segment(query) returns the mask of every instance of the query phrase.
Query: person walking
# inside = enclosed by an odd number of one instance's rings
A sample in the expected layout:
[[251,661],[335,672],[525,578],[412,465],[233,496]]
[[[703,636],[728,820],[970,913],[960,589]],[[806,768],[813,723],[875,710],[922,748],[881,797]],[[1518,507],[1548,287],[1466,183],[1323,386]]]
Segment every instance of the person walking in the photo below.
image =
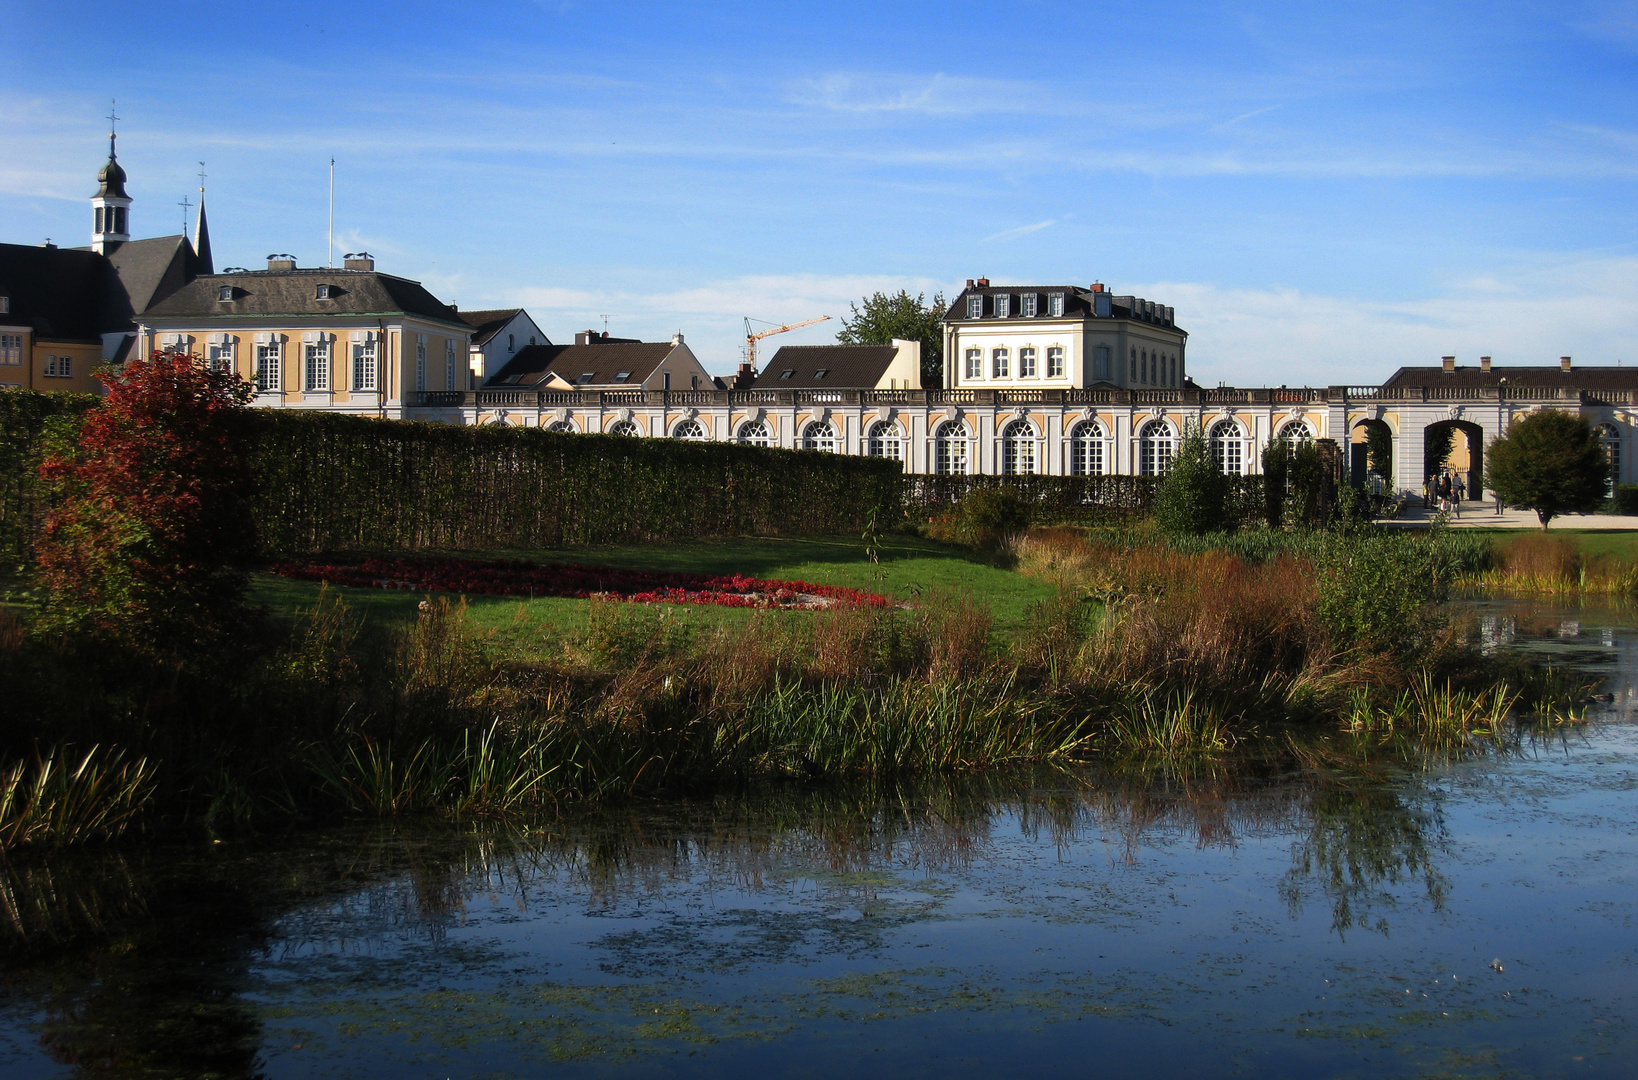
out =
[[1460,518],[1461,503],[1465,496],[1466,488],[1465,481],[1459,473],[1453,472],[1451,485],[1452,505],[1456,517]]
[[1433,494],[1436,484],[1435,478],[1431,473],[1425,477],[1423,488],[1423,505],[1425,510],[1432,508],[1433,502]]

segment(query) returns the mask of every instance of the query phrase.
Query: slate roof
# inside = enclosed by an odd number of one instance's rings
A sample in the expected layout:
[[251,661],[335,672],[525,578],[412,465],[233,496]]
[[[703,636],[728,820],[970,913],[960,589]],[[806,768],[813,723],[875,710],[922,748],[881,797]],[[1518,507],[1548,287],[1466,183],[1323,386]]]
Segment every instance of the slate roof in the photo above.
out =
[[1566,372],[1559,366],[1495,366],[1488,373],[1477,367],[1460,366],[1450,373],[1439,367],[1401,367],[1382,385],[1386,388],[1409,387],[1452,387],[1466,389],[1497,386],[1503,378],[1511,385],[1593,390],[1638,389],[1638,368],[1601,366],[1574,368]]
[[51,248],[0,243],[0,294],[10,297],[10,314],[0,315],[0,324],[32,327],[36,335],[51,340],[97,341],[103,325],[98,315],[113,272],[103,256],[88,250]]
[[[572,384],[592,386],[640,386],[676,347],[673,343],[607,342],[595,344],[558,345],[538,345],[522,348],[485,384],[486,388],[532,386],[544,382],[552,372]],[[625,380],[616,378],[622,372],[630,373]],[[592,376],[582,382],[581,377],[586,374]]]
[[185,285],[192,274],[195,257],[192,247],[183,235],[127,241],[110,247],[106,257],[118,280],[120,287],[109,290],[104,296],[100,316],[102,323],[110,331],[132,325],[136,316]]
[[[205,320],[251,316],[294,316],[406,314],[467,327],[460,314],[432,295],[421,283],[373,271],[318,268],[310,269],[256,271],[200,276],[141,313],[145,320]],[[234,288],[233,300],[219,301],[217,291],[225,284]],[[331,298],[317,300],[317,285],[331,285]]]
[[524,309],[516,309],[496,309],[465,311],[459,311],[459,317],[473,328],[472,345],[481,346],[486,344]]
[[898,352],[893,345],[834,345],[782,346],[769,361],[748,388],[758,389],[875,389]]
[[[1034,293],[1039,297],[1039,311],[1035,318],[1045,320],[1054,317],[1048,315],[1048,296],[1058,293],[1064,294],[1064,318],[1081,319],[1095,317],[1094,293],[1086,288],[1070,285],[994,285],[966,287],[949,305],[943,321],[971,323],[995,319],[994,297],[1003,295],[1012,297],[1009,319],[1023,319],[1021,295]],[[1111,312],[1106,318],[1139,320],[1163,327],[1174,332],[1186,334],[1178,325],[1147,315],[1143,298],[1127,295],[1110,295]],[[981,320],[969,319],[967,297],[979,294],[984,297],[984,314]]]

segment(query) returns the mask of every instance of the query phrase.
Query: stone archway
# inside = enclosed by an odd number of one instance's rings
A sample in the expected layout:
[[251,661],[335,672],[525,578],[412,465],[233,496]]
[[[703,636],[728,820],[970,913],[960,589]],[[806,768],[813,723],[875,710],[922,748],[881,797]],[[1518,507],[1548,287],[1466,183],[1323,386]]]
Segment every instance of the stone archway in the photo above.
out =
[[[1483,457],[1483,428],[1469,421],[1452,419],[1431,424],[1424,431],[1424,452],[1422,477],[1425,478],[1440,470],[1457,472],[1466,484],[1466,497],[1470,500],[1482,499]],[[1448,455],[1442,463],[1435,460],[1447,435],[1449,440]]]
[[[1356,488],[1365,488],[1373,474],[1380,478],[1381,486],[1386,490],[1391,490],[1395,473],[1394,431],[1387,422],[1379,418],[1366,418],[1356,422],[1350,432],[1348,465],[1349,481]],[[1371,462],[1372,443],[1379,447],[1379,452],[1386,460]]]

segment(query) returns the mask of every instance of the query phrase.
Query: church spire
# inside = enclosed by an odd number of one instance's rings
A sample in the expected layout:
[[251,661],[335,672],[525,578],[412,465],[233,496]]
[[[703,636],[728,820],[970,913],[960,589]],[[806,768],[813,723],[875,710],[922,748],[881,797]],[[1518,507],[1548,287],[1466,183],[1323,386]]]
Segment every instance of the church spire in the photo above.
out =
[[195,255],[194,260],[194,275],[208,275],[214,273],[210,239],[205,206],[204,163],[200,162],[200,176],[199,196],[193,242]]
[[112,107],[108,118],[110,122],[110,151],[108,161],[98,173],[98,189],[92,198],[94,221],[91,246],[97,252],[106,254],[109,246],[130,240],[128,214],[131,201],[125,190],[126,173],[117,161],[115,123],[118,118]]

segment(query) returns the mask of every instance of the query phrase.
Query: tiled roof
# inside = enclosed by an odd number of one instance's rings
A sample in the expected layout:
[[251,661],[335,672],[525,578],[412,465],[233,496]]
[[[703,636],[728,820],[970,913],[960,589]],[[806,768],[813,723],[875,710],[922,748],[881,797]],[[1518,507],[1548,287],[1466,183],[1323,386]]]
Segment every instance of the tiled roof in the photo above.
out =
[[106,294],[101,320],[111,328],[132,324],[137,315],[182,287],[189,281],[195,256],[191,245],[183,235],[122,242],[109,248],[107,258],[116,273],[121,287]]
[[[976,285],[965,288],[950,304],[945,315],[945,322],[970,323],[995,320],[995,296],[1011,297],[1009,320],[1031,318],[1049,320],[1049,296],[1062,293],[1064,300],[1064,318],[1080,319],[1094,317],[1096,293],[1088,289],[1070,285]],[[1169,331],[1186,334],[1175,322],[1165,322],[1165,307],[1131,295],[1109,295],[1110,311],[1106,318],[1134,319],[1163,327]],[[984,313],[980,320],[968,318],[968,296],[984,297]],[[1032,317],[1022,315],[1022,295],[1033,294],[1038,297],[1038,313]]]
[[[637,386],[647,379],[676,346],[672,343],[633,343],[623,342],[579,345],[536,345],[521,349],[486,383],[486,387],[532,386],[545,381],[552,372],[571,384],[594,386]],[[626,372],[626,379],[617,377]]]
[[[325,268],[244,272],[204,276],[194,280],[142,313],[145,319],[206,320],[226,317],[406,314],[466,327],[460,314],[436,298],[418,282],[373,271]],[[225,285],[234,287],[233,300],[219,301],[217,291]],[[317,285],[331,286],[329,299],[317,298]]]
[[103,328],[98,315],[112,274],[105,257],[88,250],[81,250],[0,244],[0,294],[10,298],[10,314],[0,315],[0,324],[30,326],[38,336],[59,340],[95,340]]
[[1559,365],[1543,366],[1510,366],[1494,365],[1488,373],[1477,367],[1461,366],[1450,372],[1434,366],[1402,367],[1382,385],[1386,388],[1409,387],[1451,387],[1465,389],[1497,386],[1504,378],[1509,384],[1516,385],[1596,390],[1611,389],[1638,389],[1638,367],[1631,368],[1606,366],[1573,368],[1565,372]]
[[486,310],[459,311],[459,318],[474,328],[472,340],[473,345],[480,346],[486,344],[524,309],[488,309]]
[[811,346],[784,346],[777,351],[749,387],[760,389],[875,389],[897,354],[897,348],[891,345],[815,345]]

